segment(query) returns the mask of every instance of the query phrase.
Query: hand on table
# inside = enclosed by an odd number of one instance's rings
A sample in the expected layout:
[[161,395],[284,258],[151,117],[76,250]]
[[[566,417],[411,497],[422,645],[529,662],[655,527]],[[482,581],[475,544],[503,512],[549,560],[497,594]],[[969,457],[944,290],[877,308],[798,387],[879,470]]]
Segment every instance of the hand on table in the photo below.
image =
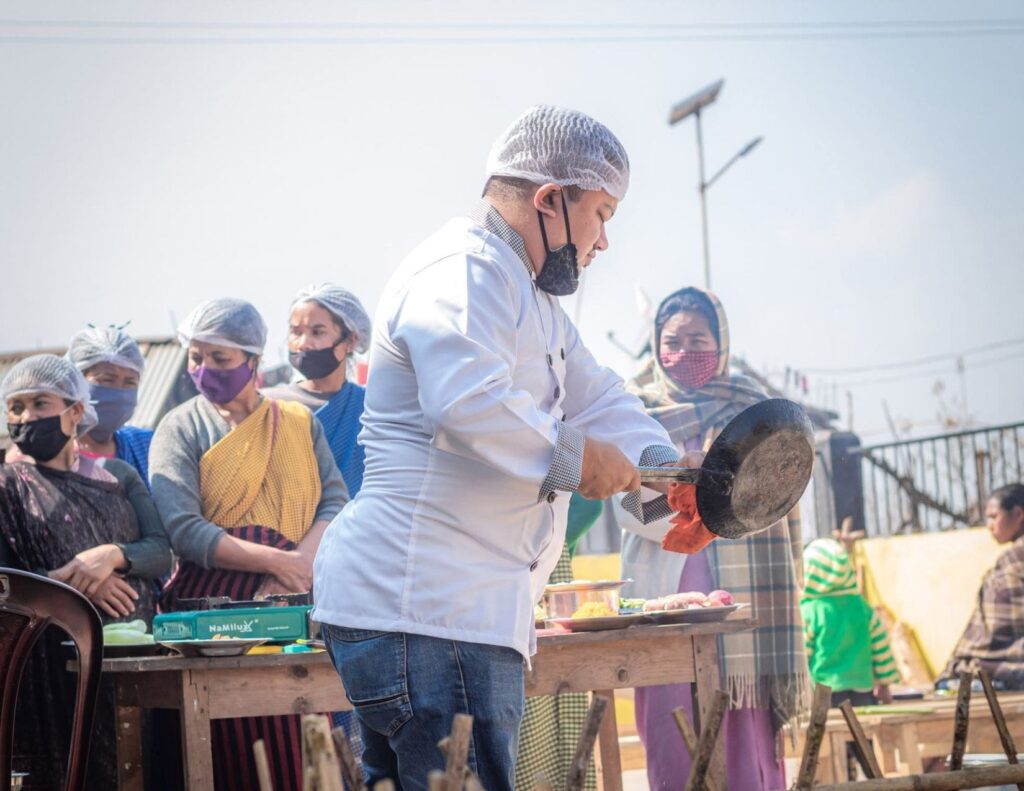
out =
[[98,608],[111,617],[123,617],[132,614],[135,610],[135,602],[140,595],[121,577],[113,573],[91,593],[87,596]]
[[620,450],[613,444],[590,438],[586,438],[584,447],[581,480],[577,491],[587,499],[602,500],[616,493],[634,491],[640,488],[640,476],[636,468]]
[[876,699],[882,704],[890,704],[893,702],[893,698],[891,688],[887,685],[882,684],[875,687],[874,692]]
[[49,572],[50,577],[73,587],[90,597],[113,575],[116,568],[124,562],[124,555],[116,545],[105,544],[78,553],[70,562],[59,568]]

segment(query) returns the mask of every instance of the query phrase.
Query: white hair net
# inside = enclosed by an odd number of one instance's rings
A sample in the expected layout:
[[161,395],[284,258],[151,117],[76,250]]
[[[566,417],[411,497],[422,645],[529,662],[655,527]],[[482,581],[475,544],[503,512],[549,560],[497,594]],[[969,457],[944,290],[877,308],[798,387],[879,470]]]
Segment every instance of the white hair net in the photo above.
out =
[[254,355],[262,355],[266,341],[267,329],[261,316],[254,306],[243,300],[232,298],[219,298],[203,302],[195,308],[178,328],[179,341],[184,345],[196,341],[241,349]]
[[300,291],[293,300],[290,310],[300,303],[314,301],[330,313],[355,335],[354,350],[359,353],[364,353],[368,348],[371,331],[371,320],[357,297],[346,289],[327,283],[311,286]]
[[537,105],[528,109],[505,130],[492,147],[487,162],[487,176],[505,176],[525,179],[536,184],[555,183],[561,186],[575,185],[585,190],[604,190],[620,201],[628,190],[629,176],[629,160],[623,145],[607,127],[581,112],[549,105]]
[[98,422],[94,408],[90,405],[90,392],[89,387],[82,373],[66,358],[50,354],[39,354],[23,359],[10,369],[0,385],[0,397],[5,405],[8,398],[29,393],[43,392],[52,394],[67,401],[82,403],[85,411],[78,427],[78,434],[85,434]]
[[105,328],[89,327],[77,333],[71,340],[67,353],[68,359],[83,373],[99,363],[109,363],[132,370],[141,375],[144,367],[144,359],[136,341],[119,327],[110,326]]

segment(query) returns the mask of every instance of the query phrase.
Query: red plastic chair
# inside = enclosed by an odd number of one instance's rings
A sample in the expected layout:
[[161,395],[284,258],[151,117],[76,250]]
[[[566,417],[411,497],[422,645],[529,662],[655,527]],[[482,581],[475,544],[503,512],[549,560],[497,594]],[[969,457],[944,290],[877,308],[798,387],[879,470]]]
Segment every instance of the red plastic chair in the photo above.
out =
[[81,791],[85,789],[91,730],[96,710],[103,654],[102,622],[99,615],[89,600],[73,588],[45,577],[13,569],[0,568],[0,791],[11,791],[11,760],[13,749],[13,729],[19,684],[33,647],[47,626],[54,625],[64,630],[74,642],[79,656],[79,670],[68,768],[64,786],[65,791]]

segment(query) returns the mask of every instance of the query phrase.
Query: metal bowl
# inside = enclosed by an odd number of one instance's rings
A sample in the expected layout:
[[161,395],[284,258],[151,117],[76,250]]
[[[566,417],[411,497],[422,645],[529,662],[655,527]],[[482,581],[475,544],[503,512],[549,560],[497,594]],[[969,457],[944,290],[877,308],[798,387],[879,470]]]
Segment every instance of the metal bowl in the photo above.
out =
[[589,602],[604,603],[613,613],[618,614],[621,587],[631,580],[603,580],[595,582],[581,581],[549,585],[545,587],[544,604],[548,618],[571,618],[582,605]]

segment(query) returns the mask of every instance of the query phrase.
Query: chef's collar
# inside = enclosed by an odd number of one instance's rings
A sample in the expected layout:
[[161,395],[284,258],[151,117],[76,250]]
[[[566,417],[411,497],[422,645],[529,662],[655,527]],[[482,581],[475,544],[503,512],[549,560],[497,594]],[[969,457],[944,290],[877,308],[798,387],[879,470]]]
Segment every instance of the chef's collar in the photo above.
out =
[[527,254],[525,243],[521,236],[510,226],[497,209],[486,200],[481,200],[469,214],[469,218],[489,232],[495,235],[512,248],[524,264],[531,279],[535,275],[533,267]]

